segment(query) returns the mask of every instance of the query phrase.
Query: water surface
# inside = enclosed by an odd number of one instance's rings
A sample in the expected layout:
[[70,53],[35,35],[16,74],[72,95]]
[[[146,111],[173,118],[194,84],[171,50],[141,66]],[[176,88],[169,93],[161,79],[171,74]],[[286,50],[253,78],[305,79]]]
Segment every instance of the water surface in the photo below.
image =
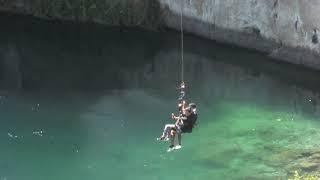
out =
[[177,94],[175,87],[179,84],[180,64],[179,34],[174,32],[151,32],[138,29],[127,29],[111,28],[86,24],[64,23],[56,21],[46,22],[30,18],[7,15],[2,15],[1,20],[6,28],[0,28],[1,91],[0,102],[0,180],[54,180],[58,179],[75,180],[99,179],[144,180],[183,179],[188,180],[211,179],[286,179],[294,171],[302,168],[303,172],[317,172],[303,166],[306,162],[304,155],[316,152],[319,148],[320,129],[319,112],[319,73],[274,61],[259,53],[219,44],[190,36],[185,38],[185,77],[188,88],[188,100],[197,103],[199,108],[199,123],[192,134],[183,135],[183,149],[167,153],[168,143],[156,141],[166,123],[170,123],[169,117],[172,112],[176,112]]

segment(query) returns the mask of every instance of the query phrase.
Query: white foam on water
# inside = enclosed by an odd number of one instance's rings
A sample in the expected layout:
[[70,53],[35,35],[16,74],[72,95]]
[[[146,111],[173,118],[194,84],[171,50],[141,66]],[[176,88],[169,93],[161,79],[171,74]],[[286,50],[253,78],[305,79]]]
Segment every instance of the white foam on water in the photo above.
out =
[[41,131],[33,131],[32,134],[34,135],[41,136],[42,138],[44,131],[40,130]]
[[[6,134],[11,138],[14,139],[16,139],[20,137],[18,136],[13,133],[10,132]],[[22,135],[21,138],[23,137]]]

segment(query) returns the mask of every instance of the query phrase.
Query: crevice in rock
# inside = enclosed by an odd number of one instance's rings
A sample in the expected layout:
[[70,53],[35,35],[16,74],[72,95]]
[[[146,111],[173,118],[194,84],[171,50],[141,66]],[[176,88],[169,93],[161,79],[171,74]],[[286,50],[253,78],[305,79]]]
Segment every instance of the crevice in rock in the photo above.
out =
[[312,43],[315,44],[319,43],[318,30],[316,29],[314,29],[314,32],[312,38]]

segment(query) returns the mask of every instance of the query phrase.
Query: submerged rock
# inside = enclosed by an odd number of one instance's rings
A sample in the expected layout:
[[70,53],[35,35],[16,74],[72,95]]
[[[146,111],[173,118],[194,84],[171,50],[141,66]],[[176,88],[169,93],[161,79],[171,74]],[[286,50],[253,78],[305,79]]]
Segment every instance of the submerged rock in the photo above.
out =
[[273,157],[272,155],[270,159],[274,164],[283,165],[290,164],[290,162],[291,162],[299,156],[299,152],[291,150],[285,150],[273,155]]
[[317,152],[306,152],[300,153],[300,155],[289,164],[288,163],[287,169],[291,172],[293,172],[297,170],[301,170],[301,173],[302,175],[307,174],[314,174],[320,172],[320,151],[315,151]]
[[311,172],[318,169],[319,165],[318,163],[314,162],[310,162],[306,161],[308,162],[302,162],[300,165],[302,170],[306,171],[307,172]]

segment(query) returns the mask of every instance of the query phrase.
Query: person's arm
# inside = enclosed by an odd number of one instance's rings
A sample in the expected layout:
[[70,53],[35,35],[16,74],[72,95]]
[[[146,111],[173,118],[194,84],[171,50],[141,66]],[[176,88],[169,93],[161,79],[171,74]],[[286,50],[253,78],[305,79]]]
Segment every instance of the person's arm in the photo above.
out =
[[172,120],[178,121],[176,120],[184,120],[188,119],[184,116],[175,116],[173,112],[171,116]]
[[171,116],[172,120],[176,120],[180,117],[174,115],[174,113],[172,113]]
[[181,116],[177,117],[176,116],[176,120],[175,125],[181,124],[185,124],[184,123],[183,121],[185,120],[185,117]]
[[182,116],[180,117],[179,118],[179,119],[184,120],[188,119],[186,118],[188,117]]

